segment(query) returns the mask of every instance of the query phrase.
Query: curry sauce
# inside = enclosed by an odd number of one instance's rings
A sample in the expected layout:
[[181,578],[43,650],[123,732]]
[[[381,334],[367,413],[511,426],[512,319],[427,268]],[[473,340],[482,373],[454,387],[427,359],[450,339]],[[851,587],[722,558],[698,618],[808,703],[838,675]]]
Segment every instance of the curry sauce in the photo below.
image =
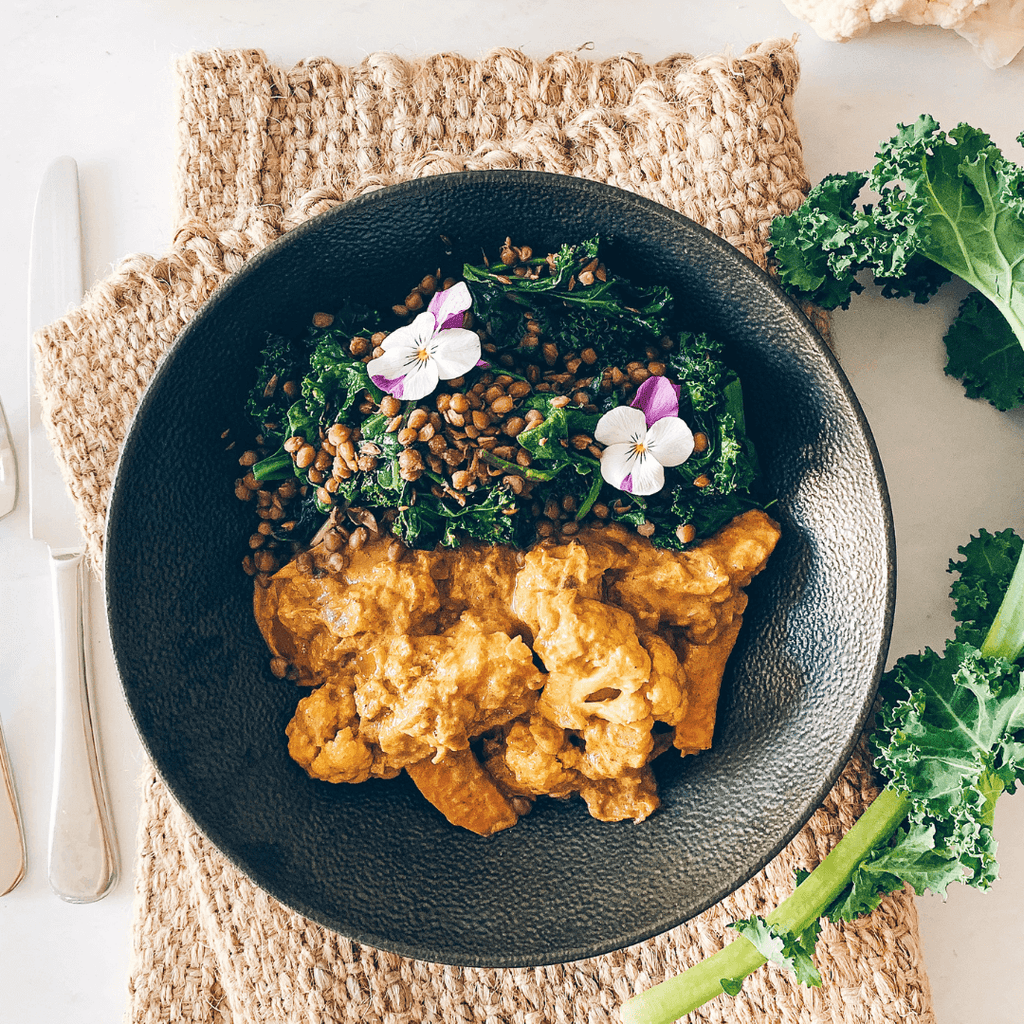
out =
[[594,818],[642,821],[659,806],[651,761],[673,747],[685,756],[710,747],[721,680],[742,623],[748,582],[763,568],[779,537],[778,525],[760,510],[743,513],[711,537],[682,552],[661,549],[622,526],[585,527],[568,543],[542,542],[525,551],[467,541],[457,549],[409,550],[399,562],[388,558],[389,537],[380,533],[333,570],[322,538],[301,560],[292,560],[255,591],[255,618],[275,657],[286,659],[299,682],[311,687],[286,730],[290,755],[313,777],[336,783],[394,777],[404,770],[450,821],[484,835],[512,826],[538,796],[582,797]]

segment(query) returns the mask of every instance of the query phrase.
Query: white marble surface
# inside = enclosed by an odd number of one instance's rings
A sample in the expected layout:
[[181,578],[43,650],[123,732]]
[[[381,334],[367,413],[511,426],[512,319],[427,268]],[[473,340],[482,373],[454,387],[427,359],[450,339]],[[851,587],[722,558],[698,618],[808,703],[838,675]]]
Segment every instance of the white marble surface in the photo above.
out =
[[[173,2],[166,0],[96,3],[17,0],[9,5],[2,44],[6,102],[3,132],[4,245],[0,246],[0,389],[21,459],[25,459],[26,265],[34,193],[46,164],[64,152],[78,158],[82,177],[87,281],[96,281],[128,252],[160,253],[170,242],[173,149],[172,59],[190,49],[258,47],[283,66],[316,54],[351,63],[378,49],[411,56],[449,48],[473,57],[498,44],[520,47],[534,56],[587,45],[595,57],[632,49],[654,59],[676,52],[705,53],[798,33],[803,76],[795,103],[810,177],[869,166],[876,144],[891,134],[896,123],[929,111],[946,127],[962,119],[988,131],[1005,150],[1023,159],[1013,139],[1023,127],[1024,56],[1000,71],[988,71],[963,39],[937,29],[887,25],[848,45],[823,43],[776,0],[708,3],[694,0],[556,2],[536,0],[529,4],[390,2]],[[101,903],[72,907],[49,895],[45,853],[53,742],[51,623],[45,551],[29,541],[24,493],[18,510],[0,523],[0,712],[18,781],[28,832],[29,868],[23,884],[0,901],[0,1020],[108,1024],[125,1013],[140,749],[120,692],[100,618],[94,615],[92,641],[99,721],[124,870],[117,888]],[[961,295],[952,288],[927,307],[862,295],[836,322],[836,348],[868,415],[882,455],[892,496],[899,552],[898,602],[891,657],[942,643],[949,631],[946,562],[978,527],[1024,529],[1024,419],[966,399],[943,371],[942,335]],[[1024,797],[1003,799],[996,819],[1004,875],[991,894],[959,889],[944,903],[930,896],[919,900],[923,946],[934,992],[937,1024],[1017,1024],[1024,995]]]

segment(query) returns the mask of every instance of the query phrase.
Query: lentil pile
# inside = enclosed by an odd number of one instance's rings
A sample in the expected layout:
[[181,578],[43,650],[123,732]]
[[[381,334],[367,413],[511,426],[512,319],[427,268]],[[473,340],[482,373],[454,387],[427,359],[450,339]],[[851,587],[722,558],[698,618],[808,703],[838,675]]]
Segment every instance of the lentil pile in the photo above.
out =
[[[242,567],[261,584],[285,562],[320,540],[331,569],[343,568],[346,547],[357,548],[379,532],[394,534],[388,555],[399,560],[407,547],[456,546],[460,535],[522,546],[571,538],[586,523],[622,522],[662,547],[684,548],[752,505],[753,457],[728,387],[738,383],[718,357],[720,345],[676,327],[668,289],[638,289],[611,274],[597,254],[597,240],[540,257],[506,239],[497,265],[465,266],[461,277],[427,273],[388,311],[316,311],[305,339],[270,339],[251,405],[258,433],[238,459],[243,472],[235,482],[235,496],[253,504],[257,520]],[[600,479],[601,448],[592,433],[602,413],[631,401],[645,379],[665,375],[681,389],[680,413],[694,429],[694,455],[667,478],[664,493],[643,498],[615,489]],[[364,366],[380,355],[386,335],[424,311],[437,292],[451,288],[466,279],[474,301],[462,324],[479,335],[483,364],[414,402],[403,402],[372,385]]]

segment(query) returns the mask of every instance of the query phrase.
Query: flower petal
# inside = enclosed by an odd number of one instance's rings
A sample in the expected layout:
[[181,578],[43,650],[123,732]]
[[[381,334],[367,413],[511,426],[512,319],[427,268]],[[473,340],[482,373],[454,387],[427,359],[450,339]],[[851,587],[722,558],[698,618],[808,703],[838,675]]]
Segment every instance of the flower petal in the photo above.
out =
[[649,454],[663,466],[676,466],[686,461],[694,450],[694,437],[689,427],[680,417],[668,416],[658,419],[647,431],[646,444]]
[[618,443],[642,441],[647,431],[647,425],[643,412],[630,406],[618,406],[602,416],[595,428],[594,437],[600,444],[613,445]]
[[435,334],[430,344],[431,362],[435,365],[439,379],[447,380],[461,376],[476,366],[481,356],[481,345],[480,338],[475,332],[459,328],[444,330]]
[[404,388],[405,374],[392,378],[376,375],[370,375],[371,381],[382,391],[391,395],[400,400],[404,398]]
[[[398,345],[389,349],[385,348],[381,356],[371,359],[367,364],[367,372],[375,382],[377,377],[392,379],[402,377],[413,368],[414,363],[418,361],[415,356],[416,349]],[[383,385],[376,385],[386,390]]]
[[649,495],[660,491],[664,485],[664,469],[660,462],[648,452],[632,460],[631,485],[631,493],[639,495]]
[[681,390],[680,386],[674,384],[663,376],[651,376],[640,385],[630,405],[644,412],[647,426],[651,427],[655,422],[665,417],[677,417],[679,410],[679,397]]
[[615,487],[622,489],[623,481],[631,475],[635,461],[635,446],[629,442],[610,444],[601,454],[601,473],[605,481]]
[[406,353],[410,355],[425,345],[434,334],[434,318],[429,312],[422,312],[411,323],[398,328],[385,337],[381,345],[385,352]]
[[472,298],[467,285],[463,282],[459,282],[452,287],[435,293],[428,306],[428,310],[434,317],[436,324],[436,330],[445,330],[464,327],[465,313],[472,306]]
[[439,379],[435,360],[430,359],[418,362],[408,370],[400,384],[400,393],[397,389],[389,391],[393,396],[404,401],[411,401],[420,399],[432,393],[437,387]]

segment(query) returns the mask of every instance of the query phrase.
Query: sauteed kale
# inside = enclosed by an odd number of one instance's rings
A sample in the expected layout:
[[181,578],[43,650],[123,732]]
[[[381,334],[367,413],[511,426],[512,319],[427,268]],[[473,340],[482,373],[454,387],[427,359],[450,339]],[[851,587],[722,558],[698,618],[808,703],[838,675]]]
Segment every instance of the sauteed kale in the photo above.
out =
[[[523,547],[539,538],[569,538],[588,520],[626,523],[660,547],[683,549],[751,507],[759,507],[757,457],[745,431],[740,381],[724,360],[721,342],[685,328],[685,312],[667,287],[636,284],[605,267],[595,238],[541,257],[506,240],[497,263],[463,266],[459,280],[429,273],[392,309],[371,309],[354,303],[318,314],[302,337],[268,336],[247,407],[259,437],[241,461],[250,471],[235,486],[239,497],[256,500],[262,520],[252,571],[274,571],[274,543],[306,543],[329,515],[369,515],[410,547],[457,546],[462,537]],[[481,358],[470,369],[415,400],[401,398],[401,383],[371,373],[391,340],[422,328],[423,314],[453,300],[455,286],[468,289],[471,307],[446,322],[464,342],[467,329],[479,337]],[[628,457],[642,459],[655,450],[654,418],[667,416],[664,400],[675,394],[673,412],[692,434],[692,452],[680,463],[666,457],[661,486],[649,494],[628,476],[613,486],[601,467],[606,445],[594,436],[604,415],[624,405],[644,409],[651,435],[632,439]],[[442,334],[440,321],[428,321],[434,334],[422,343],[420,359]]]

